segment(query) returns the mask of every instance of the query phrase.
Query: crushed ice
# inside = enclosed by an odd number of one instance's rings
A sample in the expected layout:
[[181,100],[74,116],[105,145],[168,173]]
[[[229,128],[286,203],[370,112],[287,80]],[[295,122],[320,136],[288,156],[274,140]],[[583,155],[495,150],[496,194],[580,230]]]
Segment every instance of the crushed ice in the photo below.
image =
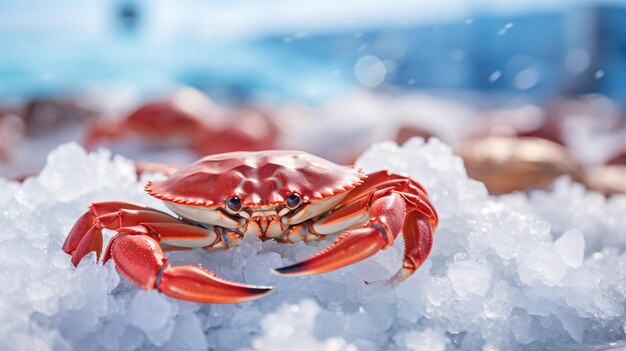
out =
[[441,217],[431,258],[409,280],[394,289],[364,285],[363,280],[384,280],[400,266],[402,243],[363,262],[330,274],[299,278],[285,278],[272,275],[269,270],[308,257],[330,242],[286,245],[247,237],[237,248],[219,252],[175,252],[169,255],[174,264],[199,264],[227,278],[250,283],[276,285],[277,292],[254,302],[232,305],[207,305],[175,300],[153,291],[142,291],[120,276],[111,263],[100,267],[90,255],[75,270],[60,247],[71,226],[90,202],[108,200],[136,201],[164,210],[164,205],[143,193],[143,181],[136,182],[132,163],[104,151],[88,154],[76,144],[65,144],[50,154],[45,171],[21,185],[0,180],[0,312],[0,349],[25,350],[127,350],[144,349],[227,350],[395,350],[506,350],[526,348],[551,348],[607,345],[626,341],[626,196],[616,196],[608,200],[564,179],[557,182],[552,190],[490,198],[482,184],[467,178],[463,165],[449,147],[436,140],[413,139],[401,148],[391,143],[378,144],[365,153],[356,164],[368,171],[386,168],[411,175],[428,189]]

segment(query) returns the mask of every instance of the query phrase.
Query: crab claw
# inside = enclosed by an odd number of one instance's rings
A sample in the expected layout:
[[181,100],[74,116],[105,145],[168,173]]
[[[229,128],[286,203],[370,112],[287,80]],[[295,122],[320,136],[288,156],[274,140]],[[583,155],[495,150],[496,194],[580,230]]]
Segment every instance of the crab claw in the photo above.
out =
[[91,211],[87,211],[83,216],[81,216],[72,229],[62,247],[63,251],[71,255],[71,261],[74,266],[78,265],[84,256],[91,252],[95,252],[98,260],[102,250],[102,243],[103,239],[102,234],[102,227],[94,222],[96,218]]
[[71,261],[74,266],[78,266],[83,257],[90,253],[92,251],[96,253],[96,260],[99,260],[102,251],[103,243],[102,228],[98,225],[93,225],[86,233],[78,245],[76,249],[70,252],[71,256]]
[[223,279],[211,272],[196,266],[179,266],[177,267],[168,267],[162,272],[160,282],[157,286],[158,290],[170,296],[175,298],[193,301],[211,303],[233,303],[249,301],[262,297],[272,292],[274,288],[270,287],[246,285],[233,282]]
[[292,265],[272,270],[277,274],[295,276],[323,273],[338,269],[362,260],[373,255],[386,246],[387,242],[379,228],[375,226],[345,232],[339,236],[335,242],[325,250],[306,260]]
[[76,222],[62,246],[62,250],[68,254],[72,254],[79,246],[82,240],[85,236],[88,231],[93,227],[96,216],[90,210],[82,215]]
[[106,255],[113,259],[118,270],[130,280],[142,288],[147,290],[155,288],[164,293],[175,298],[198,302],[213,303],[232,303],[248,301],[261,297],[271,292],[273,288],[269,287],[246,285],[233,282],[223,279],[213,273],[196,266],[183,266],[173,267],[169,265],[166,258],[157,242],[149,236],[126,233],[120,233],[114,237]]
[[405,215],[406,209],[405,201],[401,196],[386,189],[382,189],[372,194],[373,201],[369,209],[370,219],[366,227],[358,229],[349,230],[341,234],[331,246],[309,259],[283,268],[275,269],[276,273],[287,275],[297,275],[318,274],[338,269],[372,256],[380,250],[391,246],[397,234],[402,230],[402,220]]
[[63,251],[72,256],[71,262],[77,267],[82,258],[91,252],[95,252],[98,260],[101,254],[103,243],[102,228],[115,229],[122,223],[119,215],[126,210],[138,210],[135,212],[137,218],[143,218],[152,219],[146,215],[160,216],[158,217],[163,220],[163,216],[167,216],[159,211],[148,209],[144,206],[130,203],[120,202],[102,202],[98,203],[94,203],[90,206],[88,211],[81,216],[74,225],[62,246]]
[[[307,260],[285,267],[273,270],[278,274],[295,276],[322,273],[341,268],[369,257],[381,250],[391,247],[398,235],[402,234],[404,241],[404,254],[402,268],[391,278],[383,283],[394,285],[403,281],[413,274],[428,256],[432,247],[433,231],[437,221],[436,212],[423,213],[418,201],[409,193],[401,193],[382,188],[371,195],[374,200],[369,208],[370,219],[365,228],[349,230],[341,234],[335,242],[325,250]],[[346,214],[338,211],[326,218],[326,223],[322,222],[318,228],[325,229],[332,228],[333,223],[342,219]]]

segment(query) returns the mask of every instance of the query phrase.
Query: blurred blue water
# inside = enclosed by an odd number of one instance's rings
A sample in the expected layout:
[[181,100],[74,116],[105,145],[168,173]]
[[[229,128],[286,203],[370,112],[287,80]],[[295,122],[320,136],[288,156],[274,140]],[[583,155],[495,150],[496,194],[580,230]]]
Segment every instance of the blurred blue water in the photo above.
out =
[[[356,85],[364,85],[379,89],[390,85],[408,89],[473,90],[522,94],[539,97],[596,92],[620,99],[626,96],[626,10],[618,4],[558,8],[502,14],[479,13],[453,18],[385,23],[361,21],[355,26],[318,26],[314,29],[298,30],[298,24],[268,29],[269,22],[260,22],[255,25],[237,24],[234,16],[212,2],[216,13],[207,19],[217,23],[204,33],[186,22],[203,21],[203,14],[192,16],[195,8],[179,7],[177,15],[161,2],[129,1],[109,1],[70,8],[63,2],[55,0],[37,11],[30,11],[29,2],[0,2],[0,100],[8,100],[31,96],[83,93],[94,89],[122,87],[134,89],[142,95],[157,94],[179,84],[193,85],[218,98],[242,99],[256,97],[272,100],[299,99],[314,102],[324,100]],[[290,21],[276,16],[276,23]]]

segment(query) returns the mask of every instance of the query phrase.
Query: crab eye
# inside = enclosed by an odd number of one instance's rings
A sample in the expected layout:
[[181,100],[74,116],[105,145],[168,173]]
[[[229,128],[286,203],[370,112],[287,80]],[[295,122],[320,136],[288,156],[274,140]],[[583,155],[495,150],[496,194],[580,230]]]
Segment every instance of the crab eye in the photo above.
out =
[[301,204],[302,200],[300,196],[301,195],[295,194],[297,193],[293,193],[287,197],[287,206],[291,209],[293,209],[297,207]]
[[226,200],[226,204],[229,209],[235,212],[239,212],[242,208],[242,204],[239,198],[235,196],[234,196],[232,197],[231,197]]

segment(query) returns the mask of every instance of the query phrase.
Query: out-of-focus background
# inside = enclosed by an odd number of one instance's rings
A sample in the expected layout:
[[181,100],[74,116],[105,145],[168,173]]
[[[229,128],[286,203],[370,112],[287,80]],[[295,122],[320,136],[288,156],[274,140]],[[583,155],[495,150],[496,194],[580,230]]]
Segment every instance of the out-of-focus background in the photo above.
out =
[[[626,161],[626,0],[344,0],[186,1],[140,0],[69,1],[57,0],[0,0],[0,350],[384,350],[625,350],[626,341],[626,195]],[[74,253],[107,246],[116,231],[95,229],[80,233],[91,216],[102,214],[95,205],[83,217],[89,203],[126,200],[168,212],[167,205],[145,193],[144,181],[157,179],[204,155],[239,150],[302,149],[344,164],[355,164],[370,173],[384,168],[413,178],[426,188],[439,217],[432,250],[412,208],[424,209],[408,196],[403,235],[387,250],[335,272],[309,277],[277,277],[269,269],[291,265],[324,250],[333,240],[285,245],[247,235],[229,250],[168,251],[167,259],[173,266],[199,265],[230,281],[276,286],[275,293],[253,302],[234,304],[191,303],[139,288],[109,263],[100,265],[90,252],[75,269],[67,253],[80,240]],[[411,248],[430,254],[413,276],[394,288],[381,284],[405,264],[404,237]]]
[[[1,3],[2,96],[8,103],[33,97],[99,93],[110,88],[115,96],[121,91],[143,97],[166,92],[180,84],[196,87],[219,99],[240,99],[259,98],[275,102],[298,100],[313,102],[325,101],[359,85],[369,88],[395,87],[411,90],[423,89],[443,91],[465,90],[473,92],[531,96],[541,101],[554,96],[601,93],[618,100],[626,95],[626,26],[626,11],[621,1],[464,1],[446,0],[431,4],[400,0],[382,3],[375,1],[350,1],[339,4],[333,1],[266,1],[261,4],[249,1],[189,1],[179,4],[163,1],[114,0],[77,4],[54,0],[44,2],[14,1]],[[491,96],[502,103],[503,96]]]
[[[374,141],[391,140],[401,143],[413,136],[435,136],[452,145],[465,158],[468,171],[496,193],[542,186],[564,173],[608,194],[624,188],[619,182],[626,149],[626,121],[623,108],[626,95],[626,1],[478,1],[442,0],[435,3],[400,0],[381,1],[188,1],[184,2],[129,0],[72,3],[53,1],[3,1],[0,9],[0,176],[21,179],[40,170],[49,149],[68,140],[77,140],[89,148],[108,147],[138,161],[184,164],[206,153],[269,148],[295,148],[311,151],[339,162],[350,163]],[[519,184],[503,184],[494,174],[530,169]],[[610,165],[613,176],[598,175]]]

